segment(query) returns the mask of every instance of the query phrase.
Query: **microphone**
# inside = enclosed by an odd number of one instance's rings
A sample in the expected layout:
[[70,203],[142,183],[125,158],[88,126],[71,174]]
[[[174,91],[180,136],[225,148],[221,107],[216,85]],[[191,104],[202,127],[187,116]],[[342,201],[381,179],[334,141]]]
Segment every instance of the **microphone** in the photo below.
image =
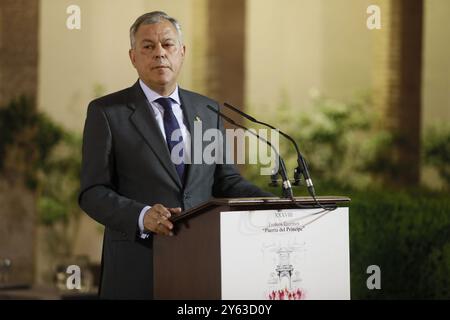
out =
[[282,185],[283,197],[291,199],[295,202],[294,198],[291,184],[289,179],[284,161],[273,145],[268,141],[260,136],[256,133],[250,130],[244,126],[235,122],[235,121],[214,108],[213,106],[207,105],[208,109],[214,112],[231,124],[238,127],[243,129],[248,132],[249,132],[268,145],[273,149],[276,155],[279,160],[279,172],[283,181]]
[[269,124],[258,120],[248,114],[229,104],[225,102],[224,106],[230,109],[244,117],[249,120],[253,122],[270,128],[279,132],[283,136],[293,143],[296,150],[297,156],[297,167],[294,174],[295,180],[294,186],[300,184],[300,174],[303,174],[308,191],[313,198],[317,197],[316,196],[314,186],[307,167],[306,161],[301,153],[295,140],[287,134]]

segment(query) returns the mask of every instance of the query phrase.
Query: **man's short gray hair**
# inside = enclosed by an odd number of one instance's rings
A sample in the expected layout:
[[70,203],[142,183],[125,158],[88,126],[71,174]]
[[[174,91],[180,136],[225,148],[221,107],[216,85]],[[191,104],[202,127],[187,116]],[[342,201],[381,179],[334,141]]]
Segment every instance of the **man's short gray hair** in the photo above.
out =
[[177,31],[180,43],[182,45],[182,36],[181,27],[179,23],[176,19],[171,17],[164,12],[160,11],[154,11],[152,12],[146,13],[137,18],[133,24],[130,29],[130,40],[131,48],[134,48],[135,44],[135,35],[139,27],[142,25],[154,24],[159,22],[163,19],[168,20],[174,26]]

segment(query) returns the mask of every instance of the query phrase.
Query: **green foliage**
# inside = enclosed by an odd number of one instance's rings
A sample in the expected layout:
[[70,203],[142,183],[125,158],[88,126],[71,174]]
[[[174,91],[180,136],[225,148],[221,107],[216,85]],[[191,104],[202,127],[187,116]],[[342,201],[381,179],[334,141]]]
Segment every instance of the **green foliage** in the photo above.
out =
[[[392,192],[368,190],[364,192],[355,192],[351,193],[352,200],[350,208],[350,226],[352,299],[450,299],[450,199],[444,194],[435,194],[421,190],[406,192]],[[378,265],[381,269],[381,290],[367,290],[366,281],[369,276],[366,272],[368,265]]]
[[436,127],[432,127],[428,129],[425,135],[423,146],[423,152],[425,164],[432,166],[439,172],[440,176],[444,182],[447,189],[450,187],[450,128],[447,124],[447,126]]
[[[380,116],[374,111],[369,94],[363,94],[345,103],[321,97],[314,98],[312,107],[314,111],[294,117],[295,112],[284,103],[277,110],[277,115],[271,115],[270,123],[284,123],[280,126],[293,137],[299,144],[299,148],[306,158],[312,175],[315,180],[325,182],[329,184],[345,185],[361,189],[374,184],[376,175],[383,170],[383,166],[390,161],[378,161],[383,152],[392,141],[391,134],[376,128],[376,120]],[[280,150],[285,159],[288,168],[296,168],[296,156],[290,144],[280,138]],[[259,177],[259,170],[253,167],[248,170],[251,177],[257,181],[268,177]]]
[[[65,132],[60,142],[52,151],[48,156],[40,169],[41,183],[40,194],[44,205],[49,206],[55,210],[62,204],[67,212],[74,211],[78,211],[77,198],[79,187],[79,179],[81,163],[81,139],[79,136]],[[53,222],[58,221],[65,221],[66,217],[62,215],[55,214]],[[52,199],[51,203],[48,199]]]
[[49,227],[52,232],[48,239],[48,244],[52,252],[62,256],[71,255],[77,234],[78,234],[81,211],[78,205],[77,197],[79,190],[79,180],[81,164],[81,137],[65,131],[60,142],[52,151],[48,156],[39,171],[40,181],[40,185],[38,201],[38,210],[41,223]]
[[[24,96],[19,98],[14,100],[5,107],[0,108],[0,172],[4,173],[9,170],[16,171],[16,168],[21,168],[20,163],[24,163],[23,168],[23,172],[18,172],[18,175],[22,174],[27,184],[30,189],[36,189],[38,184],[36,173],[38,169],[44,166],[50,152],[59,142],[63,138],[64,130],[53,122],[44,114],[37,112],[32,101]],[[6,162],[10,153],[15,153],[19,158],[9,160],[14,166],[5,168]]]
[[[325,185],[333,185],[361,190],[370,187],[383,187],[381,178],[384,173],[395,172],[397,166],[393,163],[392,146],[395,142],[395,138],[392,133],[379,129],[380,115],[375,111],[369,94],[361,94],[344,103],[319,96],[312,100],[312,111],[293,117],[297,112],[291,108],[285,98],[280,106],[259,116],[290,134],[299,145],[300,150],[306,158],[312,176],[315,182],[320,182]],[[441,125],[427,129],[422,141],[424,163],[435,170],[439,175],[447,190],[450,186],[450,126]],[[297,166],[296,161],[296,155],[290,143],[280,136],[280,151],[292,176],[293,169]],[[260,169],[256,166],[246,166],[246,175],[258,184],[266,185],[269,177],[260,175]],[[249,128],[255,125],[248,123]]]
[[38,200],[38,210],[40,213],[40,218],[41,222],[45,225],[50,226],[55,223],[55,221],[67,220],[66,209],[63,203],[54,198],[45,196],[41,196]]
[[77,197],[79,189],[79,179],[81,163],[81,137],[65,130],[54,122],[46,115],[37,111],[31,100],[22,97],[13,101],[5,107],[0,109],[0,128],[1,132],[0,155],[0,172],[2,176],[12,176],[10,180],[19,179],[24,179],[28,187],[37,193],[37,208],[39,221],[50,230],[49,241],[50,250],[55,254],[70,254],[78,228],[78,222],[81,212],[77,203]]

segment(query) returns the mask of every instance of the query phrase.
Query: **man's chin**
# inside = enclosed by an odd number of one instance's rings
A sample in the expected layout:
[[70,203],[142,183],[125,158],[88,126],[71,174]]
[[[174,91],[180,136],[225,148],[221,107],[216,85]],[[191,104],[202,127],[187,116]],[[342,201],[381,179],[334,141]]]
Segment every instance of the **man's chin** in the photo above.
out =
[[159,75],[155,77],[152,79],[154,83],[157,83],[162,85],[170,83],[172,81],[172,77],[171,76],[167,74],[162,74],[164,75]]
[[145,80],[144,82],[154,85],[161,86],[169,85],[167,84],[171,83],[171,79],[167,77],[154,77],[150,78],[146,78],[146,82]]
[[167,79],[162,79],[156,82],[159,85],[157,86],[166,87],[170,86],[170,85],[172,82]]

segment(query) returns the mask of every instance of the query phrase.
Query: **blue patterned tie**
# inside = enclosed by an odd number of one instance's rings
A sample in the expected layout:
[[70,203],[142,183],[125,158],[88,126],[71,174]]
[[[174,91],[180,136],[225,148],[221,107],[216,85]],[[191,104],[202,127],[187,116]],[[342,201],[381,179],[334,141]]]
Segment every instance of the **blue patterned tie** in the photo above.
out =
[[[180,127],[172,109],[172,103],[171,98],[162,97],[155,100],[157,102],[164,108],[164,114],[163,119],[167,145],[171,155],[173,147],[176,145],[183,142],[183,139],[181,135]],[[184,163],[184,151],[182,147],[179,155],[183,160],[180,164],[174,164],[181,181],[183,182],[185,165]],[[172,134],[175,130],[179,130],[179,138],[174,140],[171,139]]]

